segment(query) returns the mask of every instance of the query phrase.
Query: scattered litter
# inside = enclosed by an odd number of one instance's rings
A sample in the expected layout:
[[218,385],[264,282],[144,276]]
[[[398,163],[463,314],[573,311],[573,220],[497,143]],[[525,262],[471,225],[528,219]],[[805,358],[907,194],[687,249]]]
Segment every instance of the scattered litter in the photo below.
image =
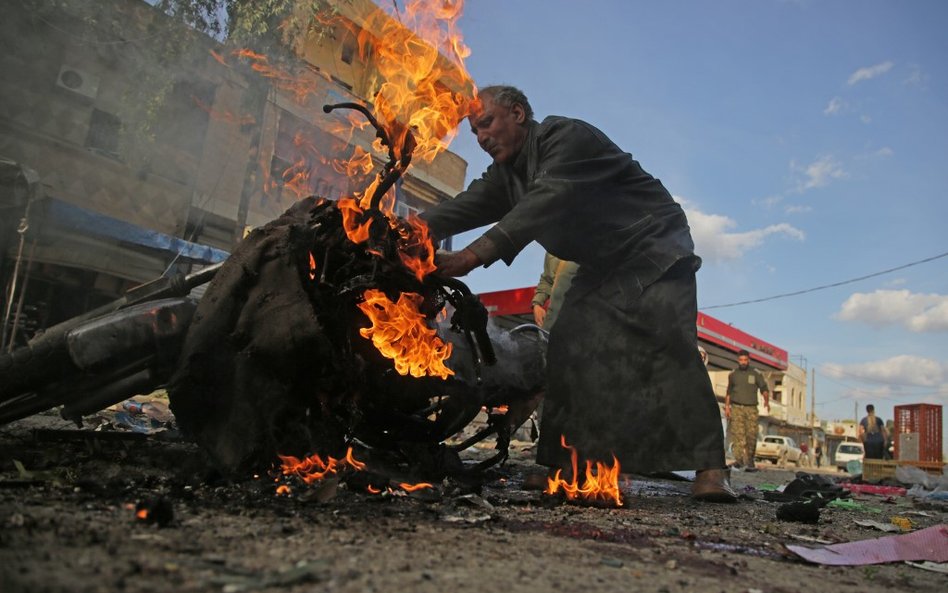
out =
[[925,471],[917,467],[909,465],[898,465],[895,470],[895,479],[903,484],[920,485],[927,489],[932,488],[932,477]]
[[917,561],[948,562],[948,525],[943,524],[908,534],[887,536],[881,538],[836,544],[817,548],[813,548],[797,545],[786,545],[787,549],[810,562],[827,565],[849,566],[908,561]]
[[869,520],[854,520],[855,524],[866,527],[870,527],[881,531],[893,533],[899,532],[900,528],[894,524],[890,524]]
[[916,484],[907,491],[907,496],[932,501],[948,501],[948,487],[940,485],[938,489],[931,491],[927,489],[921,484]]
[[812,543],[825,544],[833,544],[834,542],[830,540],[810,536],[793,534],[789,534],[789,538],[790,537],[799,541],[803,541]]
[[923,562],[906,562],[906,564],[921,569],[948,575],[948,563],[940,563],[928,561]]
[[905,517],[897,516],[893,516],[890,520],[891,524],[895,525],[902,531],[911,531],[914,527],[914,526],[911,520]]
[[856,484],[847,482],[845,483],[840,483],[839,486],[854,493],[863,494],[873,494],[883,496],[904,496],[907,491],[905,488],[894,486],[883,486],[871,484]]
[[478,506],[488,510],[493,510],[495,509],[494,505],[482,497],[475,494],[467,494],[456,497],[457,500],[469,503],[475,506]]
[[853,500],[849,499],[837,499],[830,502],[827,506],[837,508],[849,510],[862,510],[877,513],[882,513],[881,509],[864,505]]
[[623,561],[615,558],[607,557],[603,557],[600,562],[604,565],[614,568],[622,568],[624,565]]
[[813,500],[804,502],[792,502],[780,505],[777,510],[776,515],[778,520],[793,522],[808,523],[814,524],[819,522],[820,514],[820,509],[822,505],[820,501]]
[[457,514],[453,515],[443,515],[442,520],[448,523],[458,523],[477,524],[486,522],[491,520],[492,516],[488,514],[470,514],[464,515]]
[[821,501],[823,506],[826,501],[842,498],[850,496],[849,492],[845,490],[831,480],[823,476],[798,472],[797,477],[778,491],[769,491],[764,493],[765,500],[772,502],[796,502],[810,500]]
[[144,415],[133,415],[128,412],[122,411],[116,413],[113,421],[116,427],[125,428],[130,430],[134,433],[151,434],[167,430],[166,424]]

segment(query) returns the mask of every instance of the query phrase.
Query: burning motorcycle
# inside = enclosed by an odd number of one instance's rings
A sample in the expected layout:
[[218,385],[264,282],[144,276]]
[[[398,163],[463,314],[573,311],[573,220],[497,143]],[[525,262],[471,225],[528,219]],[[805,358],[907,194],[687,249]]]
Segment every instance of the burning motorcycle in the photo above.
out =
[[[251,233],[225,262],[186,276],[160,280],[134,290],[109,305],[49,329],[25,347],[0,356],[0,424],[61,405],[63,417],[80,423],[82,417],[132,396],[165,386],[179,427],[204,448],[219,467],[231,471],[271,462],[277,454],[306,454],[314,451],[337,456],[354,441],[404,457],[432,458],[442,474],[460,470],[456,453],[495,433],[499,452],[476,469],[504,460],[510,434],[538,405],[543,379],[543,344],[539,331],[488,332],[488,312],[463,282],[436,274],[434,248],[421,221],[396,217],[391,210],[391,189],[410,164],[414,141],[410,129],[397,130],[400,143],[359,103],[324,106],[324,110],[353,109],[366,115],[390,157],[361,199],[326,200],[314,196],[300,201],[275,221]],[[464,442],[448,447],[444,441],[468,425],[482,409],[507,411],[491,414],[486,427]],[[188,295],[194,288],[208,285],[200,300]]]

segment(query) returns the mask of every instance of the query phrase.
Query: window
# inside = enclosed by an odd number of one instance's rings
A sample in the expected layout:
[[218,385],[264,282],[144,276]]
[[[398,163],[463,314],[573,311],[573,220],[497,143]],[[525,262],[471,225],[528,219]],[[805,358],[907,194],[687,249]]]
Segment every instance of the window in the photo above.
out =
[[295,193],[299,197],[314,195],[334,200],[339,199],[348,188],[349,182],[347,177],[333,169],[331,162],[333,158],[345,158],[344,147],[338,146],[338,141],[326,132],[286,111],[281,111],[278,132],[270,165],[270,181],[273,185]]
[[85,142],[87,148],[109,157],[119,159],[119,136],[122,124],[120,118],[114,115],[98,109],[93,109]]
[[342,46],[341,57],[342,62],[348,64],[352,64],[355,52],[355,43],[350,40],[345,42]]
[[175,83],[163,106],[157,136],[162,143],[169,144],[195,157],[202,153],[209,120],[217,87],[207,82],[182,82]]

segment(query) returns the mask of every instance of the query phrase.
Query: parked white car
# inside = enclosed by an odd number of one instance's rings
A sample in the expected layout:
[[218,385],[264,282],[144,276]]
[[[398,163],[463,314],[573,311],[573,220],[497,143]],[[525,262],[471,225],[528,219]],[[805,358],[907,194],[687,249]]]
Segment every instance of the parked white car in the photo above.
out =
[[847,471],[847,464],[851,461],[858,461],[862,462],[864,458],[864,447],[862,443],[856,442],[846,442],[839,444],[836,450],[834,460],[836,467],[843,471]]
[[802,454],[801,450],[792,438],[784,436],[768,435],[756,444],[755,459],[763,459],[771,461],[772,463],[784,466],[789,462],[793,462],[796,466],[800,466]]

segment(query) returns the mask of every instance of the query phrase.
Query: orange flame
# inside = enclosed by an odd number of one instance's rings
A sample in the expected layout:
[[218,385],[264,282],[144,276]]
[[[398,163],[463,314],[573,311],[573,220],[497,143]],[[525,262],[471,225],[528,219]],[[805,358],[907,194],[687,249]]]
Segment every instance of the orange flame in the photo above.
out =
[[600,462],[595,463],[597,469],[593,470],[593,461],[586,460],[585,477],[582,487],[577,483],[578,469],[578,454],[575,448],[567,444],[565,436],[561,436],[561,445],[571,451],[571,459],[572,479],[570,483],[560,478],[562,470],[557,470],[553,478],[548,478],[548,486],[544,493],[549,494],[556,494],[561,488],[568,500],[583,499],[593,501],[613,501],[617,507],[623,506],[618,481],[620,470],[620,465],[617,459],[613,455],[613,464],[611,468]]
[[140,520],[145,520],[148,518],[149,514],[149,510],[144,508],[139,510],[136,513],[136,517]]
[[317,269],[315,258],[311,251],[308,255],[309,255],[309,276],[310,280],[315,280],[316,276],[316,267]]
[[398,227],[400,236],[399,247],[399,256],[403,264],[407,268],[413,272],[419,281],[423,281],[424,277],[437,269],[434,261],[435,251],[427,225],[422,219],[411,213],[402,225]]
[[413,492],[424,489],[428,489],[433,488],[433,485],[429,483],[421,483],[413,484],[403,483],[399,483],[398,486],[403,490],[407,492]]
[[[415,141],[414,158],[430,162],[448,147],[462,121],[475,109],[476,87],[464,64],[470,52],[463,42],[456,24],[463,12],[463,0],[410,0],[400,14],[391,15],[385,10],[371,3],[348,10],[361,13],[347,17],[341,12],[314,15],[323,24],[348,29],[358,43],[360,57],[377,83],[378,91],[369,104],[398,153],[403,149],[409,130]],[[231,52],[276,87],[292,94],[301,105],[324,95],[324,84],[314,79],[314,74],[331,79],[326,73],[316,69],[294,74],[271,63],[267,56],[247,49]],[[418,221],[409,221],[398,245],[400,260],[420,280],[434,269],[434,248],[426,228]],[[303,153],[283,174],[283,186],[302,197],[310,194],[311,161],[316,153],[315,148],[295,142]],[[358,245],[368,240],[368,224],[350,204],[343,212],[347,235]],[[369,174],[373,164],[372,155],[356,145],[352,158],[340,167],[352,178]],[[365,118],[355,113],[347,113],[343,116],[348,124],[348,132],[338,117],[331,122],[341,126],[334,134],[351,142],[355,130],[369,125]],[[390,189],[379,208],[397,229],[394,213],[395,194]],[[355,196],[361,210],[367,209],[378,182],[377,178],[370,186]],[[377,139],[372,145],[372,151],[383,154],[387,151]],[[212,51],[211,56],[223,65],[228,65],[223,56]]]
[[276,496],[289,496],[292,492],[291,488],[285,484],[280,484],[276,489]]
[[456,132],[457,127],[472,109],[475,85],[464,65],[464,59],[471,53],[463,43],[456,24],[463,11],[463,1],[427,0],[413,0],[407,3],[399,19],[393,19],[381,9],[373,11],[359,35],[360,56],[374,62],[383,81],[373,103],[376,117],[386,125],[398,147],[402,142],[406,131],[411,129],[417,143],[414,156],[431,162],[437,154],[445,150]]
[[395,370],[402,375],[410,375],[414,377],[435,376],[446,379],[455,373],[443,363],[451,356],[452,344],[443,342],[435,330],[427,326],[424,317],[418,310],[423,298],[415,293],[402,293],[394,304],[383,292],[375,289],[367,289],[364,294],[364,302],[357,304],[372,323],[372,327],[360,329],[360,335],[371,340],[382,355],[395,361]]
[[364,463],[354,460],[351,446],[342,460],[338,460],[330,456],[325,462],[317,453],[302,460],[293,456],[278,455],[282,463],[282,473],[287,476],[296,475],[306,483],[310,484],[324,478],[330,474],[335,474],[347,466],[359,471],[365,467]]

